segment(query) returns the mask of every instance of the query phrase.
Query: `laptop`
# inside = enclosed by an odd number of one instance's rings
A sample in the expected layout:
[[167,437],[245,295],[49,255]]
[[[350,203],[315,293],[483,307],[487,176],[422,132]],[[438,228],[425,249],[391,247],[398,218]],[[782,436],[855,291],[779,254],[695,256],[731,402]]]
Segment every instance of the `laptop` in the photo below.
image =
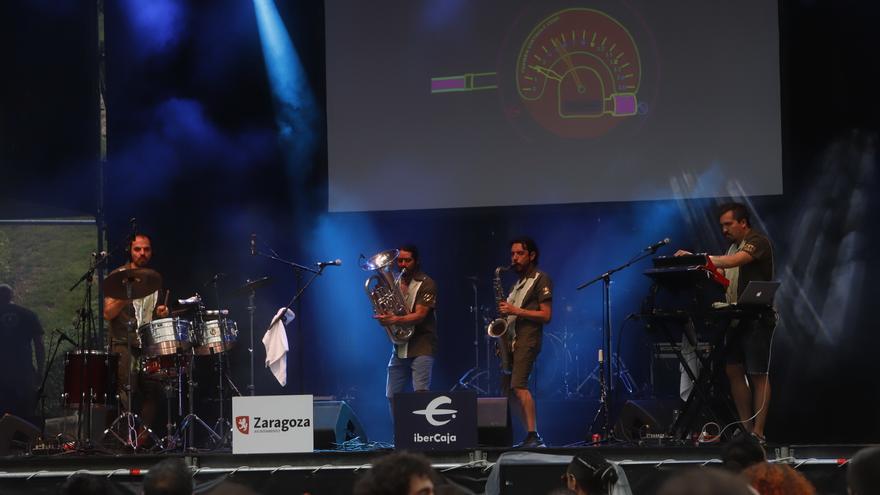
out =
[[771,306],[774,300],[775,294],[780,285],[780,282],[774,281],[750,281],[742,293],[738,298],[737,306]]

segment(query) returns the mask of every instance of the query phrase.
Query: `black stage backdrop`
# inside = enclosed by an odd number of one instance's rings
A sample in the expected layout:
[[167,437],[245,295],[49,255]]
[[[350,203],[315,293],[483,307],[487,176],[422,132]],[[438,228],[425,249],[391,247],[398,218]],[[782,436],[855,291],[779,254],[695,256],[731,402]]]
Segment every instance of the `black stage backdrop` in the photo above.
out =
[[[246,299],[235,292],[247,277],[272,276],[274,284],[258,293],[256,315],[256,388],[259,394],[310,393],[350,399],[372,438],[391,439],[384,398],[384,365],[390,353],[383,331],[372,323],[357,258],[412,241],[421,246],[424,269],[438,281],[441,347],[435,369],[434,388],[450,388],[475,362],[474,335],[478,332],[479,367],[487,368],[482,327],[474,329],[474,285],[467,277],[476,275],[477,306],[492,307],[491,272],[507,260],[508,239],[523,232],[538,239],[542,266],[556,282],[555,307],[538,372],[539,401],[563,405],[539,418],[546,425],[553,414],[569,428],[549,440],[561,443],[582,439],[588,419],[564,416],[566,398],[596,399],[590,376],[601,339],[601,291],[597,285],[578,293],[573,287],[628,259],[656,240],[671,236],[671,246],[714,252],[723,248],[709,199],[327,214],[327,152],[323,6],[318,2],[276,2],[318,113],[307,129],[286,127],[275,112],[287,104],[271,89],[252,2],[107,2],[106,21],[109,154],[105,177],[106,219],[111,246],[127,236],[130,218],[154,237],[155,261],[175,299],[200,292],[213,307],[228,307],[239,323],[241,342],[231,354],[235,381],[241,389],[248,383]],[[761,226],[775,242],[777,278],[784,283],[777,302],[781,318],[773,349],[772,378],[774,389],[767,435],[779,442],[875,442],[880,440],[872,391],[877,388],[877,335],[869,291],[880,274],[869,256],[879,237],[870,219],[877,208],[877,107],[874,96],[877,68],[870,51],[878,42],[873,23],[880,12],[867,2],[782,1],[780,6],[781,86],[784,195],[749,198]],[[1,6],[6,67],[2,81],[2,218],[97,213],[98,81],[95,7],[78,2],[13,2]],[[256,234],[260,250],[306,264],[340,257],[344,266],[328,268],[304,295],[290,337],[289,384],[281,388],[263,367],[262,332],[270,316],[304,284],[288,266],[249,255],[250,234]],[[617,275],[613,285],[614,339],[635,386],[617,399],[659,396],[649,385],[651,337],[638,322],[623,325],[625,316],[636,311],[648,288],[643,262]],[[384,194],[397,195],[397,176],[388,176]],[[224,275],[216,291],[205,284],[217,272]],[[294,103],[294,110],[308,106],[306,98]],[[309,134],[315,139],[298,143],[297,136]]]

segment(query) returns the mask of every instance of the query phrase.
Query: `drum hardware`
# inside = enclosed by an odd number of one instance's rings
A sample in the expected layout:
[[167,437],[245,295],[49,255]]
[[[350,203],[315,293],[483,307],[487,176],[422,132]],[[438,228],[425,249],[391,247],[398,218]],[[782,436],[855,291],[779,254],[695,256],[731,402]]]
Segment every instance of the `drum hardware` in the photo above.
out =
[[569,347],[569,342],[571,335],[566,329],[562,334],[548,331],[543,334],[542,346],[534,367],[534,390],[537,397],[554,397],[564,399],[571,399],[581,396],[576,391],[572,391],[569,382],[570,367],[574,357]]
[[[46,364],[38,394],[41,405],[41,424],[45,425],[46,416],[45,407],[45,389],[48,377],[63,339],[73,343],[74,350],[81,349],[88,353],[99,345],[100,339],[93,311],[92,289],[95,281],[95,273],[102,273],[109,258],[108,252],[100,251],[102,245],[99,239],[98,252],[92,253],[92,259],[86,272],[69,288],[69,293],[85,282],[85,293],[74,324],[79,336],[78,344],[58,330],[59,338]],[[94,364],[80,366],[78,370],[67,370],[67,359],[65,359],[65,376],[63,397],[71,399],[70,403],[65,403],[69,408],[75,404],[77,421],[75,441],[69,444],[71,450],[83,451],[92,449],[92,407],[94,400],[101,392],[93,389],[100,387],[92,382],[93,376],[88,370],[93,369]],[[112,401],[105,387],[104,396],[104,405],[112,408]],[[86,357],[90,354],[81,354],[80,357]],[[101,359],[92,359],[92,363]],[[43,433],[45,437],[45,426]]]
[[[120,413],[117,417],[104,432],[104,439],[111,435],[125,447],[131,448],[135,452],[142,446],[146,438],[150,438],[155,446],[159,444],[159,438],[148,428],[142,422],[138,416],[132,412],[132,406],[134,402],[133,376],[132,365],[128,365],[128,382],[125,388],[127,399],[127,403],[123,412],[123,400],[119,399]],[[123,299],[131,300],[136,286],[145,291],[146,280],[153,280],[149,274],[145,274],[142,278],[132,277],[125,278],[130,281],[121,284],[125,291]],[[129,359],[135,359],[132,355],[132,338],[127,338],[126,343]],[[140,296],[144,297],[156,291],[160,287],[156,287]],[[136,269],[134,270],[124,270],[116,273],[135,272],[149,269]],[[130,328],[129,332],[134,332],[135,328]],[[161,283],[161,276],[158,281]]]
[[[201,322],[196,328],[196,346],[193,347],[193,351],[196,356],[212,356],[214,363],[214,370],[218,378],[217,392],[219,400],[219,414],[211,431],[216,435],[211,435],[215,449],[229,446],[231,439],[231,433],[232,423],[224,416],[224,379],[229,382],[233,390],[237,392],[237,389],[227,373],[224,364],[224,358],[228,358],[226,351],[230,350],[237,341],[238,331],[236,322],[228,317],[229,310],[204,310],[200,312]],[[202,421],[196,417],[192,420]]]
[[[206,310],[200,302],[192,311],[193,321],[187,323],[192,330],[188,347],[180,345],[176,354],[158,354],[144,359],[145,370],[154,363],[157,371],[152,373],[153,377],[165,381],[168,414],[167,435],[163,440],[164,450],[180,449],[185,452],[195,450],[194,441],[195,430],[200,427],[208,431],[214,448],[228,445],[231,433],[231,424],[223,415],[223,389],[224,379],[230,382],[233,389],[237,390],[224,370],[223,361],[226,352],[234,346],[238,334],[235,322],[227,317],[228,310]],[[213,429],[195,412],[195,389],[198,385],[194,378],[193,370],[196,356],[213,355],[215,360],[215,370],[219,375],[220,414]],[[176,429],[171,420],[173,389],[177,390],[178,415],[182,417]],[[154,352],[160,351],[161,347],[147,346]],[[188,405],[183,395],[187,390]],[[178,344],[183,344],[183,339],[177,339]],[[187,404],[186,412],[183,408]]]
[[180,373],[172,380],[166,380],[163,386],[163,391],[165,395],[166,405],[166,435],[160,441],[163,452],[176,449],[178,445],[178,438],[175,433],[176,429],[176,425],[173,418],[175,417],[172,412],[172,405],[176,395],[177,401],[177,417],[183,416],[181,391],[182,389],[181,383],[182,377]]
[[[197,293],[189,298],[183,299],[178,299],[178,304],[182,306],[190,306],[194,305],[197,306],[201,306],[202,302],[201,296]],[[178,311],[189,311],[189,308],[186,308]]]
[[214,449],[231,446],[232,424],[224,415],[224,378],[230,385],[234,392],[240,394],[225,370],[229,363],[224,363],[224,357],[228,358],[228,354],[220,352],[217,353],[211,352],[215,359],[214,364],[214,369],[218,379],[217,389],[219,414],[212,429],[220,439],[215,441]]
[[159,290],[162,284],[162,278],[157,271],[147,268],[126,268],[115,271],[105,278],[103,287],[105,296],[117,299],[139,299],[147,296]]
[[183,350],[188,350],[191,346],[194,331],[191,321],[175,317],[157,319],[142,325],[137,329],[137,336],[145,355],[152,356],[171,355]]
[[[188,413],[185,417],[181,419],[179,427],[175,434],[176,437],[179,442],[183,452],[195,451],[194,442],[195,427],[200,426],[207,431],[215,445],[222,441],[222,437],[219,435],[195,413],[195,387],[198,385],[193,376],[193,370],[194,360],[190,359],[186,368],[188,400]],[[182,389],[182,382],[179,387]],[[182,409],[182,400],[181,402],[181,411]]]
[[[64,363],[64,392],[61,397],[63,405],[68,408],[79,408],[84,404],[96,407],[111,408],[116,389],[116,369],[118,365],[119,358],[118,354],[87,350],[75,350],[66,353]],[[85,375],[85,380],[79,379]]]

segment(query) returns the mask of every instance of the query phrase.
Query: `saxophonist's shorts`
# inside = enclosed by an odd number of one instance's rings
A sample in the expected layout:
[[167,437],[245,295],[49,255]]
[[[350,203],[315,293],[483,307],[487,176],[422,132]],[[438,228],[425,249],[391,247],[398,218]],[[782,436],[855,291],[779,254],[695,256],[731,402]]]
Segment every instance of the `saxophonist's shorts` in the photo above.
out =
[[[518,388],[527,389],[529,378],[541,349],[540,341],[527,343],[518,340],[514,348],[512,355],[512,362],[509,367],[502,369],[502,393],[507,393],[512,389]],[[506,361],[502,358],[502,362]]]

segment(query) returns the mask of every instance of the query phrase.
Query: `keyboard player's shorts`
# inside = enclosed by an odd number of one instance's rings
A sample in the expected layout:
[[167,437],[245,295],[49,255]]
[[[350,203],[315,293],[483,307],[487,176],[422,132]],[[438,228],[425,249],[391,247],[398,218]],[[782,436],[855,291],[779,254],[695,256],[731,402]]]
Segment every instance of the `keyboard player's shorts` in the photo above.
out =
[[777,316],[775,311],[770,310],[761,314],[760,318],[753,320],[741,320],[735,325],[728,329],[726,340],[726,356],[725,360],[727,364],[744,364],[747,374],[765,374],[769,372],[770,353],[773,333],[776,325]]

